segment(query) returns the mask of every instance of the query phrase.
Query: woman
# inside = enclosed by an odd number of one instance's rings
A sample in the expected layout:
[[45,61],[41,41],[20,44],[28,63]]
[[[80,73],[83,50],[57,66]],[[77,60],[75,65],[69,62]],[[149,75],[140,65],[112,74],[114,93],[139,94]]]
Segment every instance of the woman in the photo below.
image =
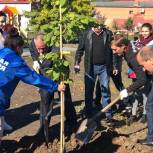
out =
[[4,117],[6,109],[10,104],[10,99],[12,95],[20,80],[21,80],[26,83],[29,84],[42,88],[42,89],[52,93],[53,92],[57,90],[59,91],[63,91],[65,90],[65,86],[60,84],[60,85],[49,79],[38,74],[30,69],[25,62],[20,56],[22,54],[24,42],[22,38],[19,34],[16,28],[11,28],[9,31],[4,43],[4,48],[0,50],[0,140],[2,139],[3,135],[4,121]]

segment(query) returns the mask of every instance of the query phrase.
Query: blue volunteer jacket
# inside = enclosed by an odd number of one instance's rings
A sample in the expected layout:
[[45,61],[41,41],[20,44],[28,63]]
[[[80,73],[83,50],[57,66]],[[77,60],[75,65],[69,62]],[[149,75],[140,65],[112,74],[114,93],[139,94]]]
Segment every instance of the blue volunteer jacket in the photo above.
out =
[[49,92],[53,92],[57,90],[58,84],[57,84],[53,81],[36,73],[36,72],[31,70],[27,65],[23,59],[19,56],[12,50],[8,48],[5,48],[0,50],[0,116],[4,115],[5,111],[5,109],[9,107],[10,103],[10,99],[14,91],[20,80],[21,80],[25,83],[36,86],[48,91]]

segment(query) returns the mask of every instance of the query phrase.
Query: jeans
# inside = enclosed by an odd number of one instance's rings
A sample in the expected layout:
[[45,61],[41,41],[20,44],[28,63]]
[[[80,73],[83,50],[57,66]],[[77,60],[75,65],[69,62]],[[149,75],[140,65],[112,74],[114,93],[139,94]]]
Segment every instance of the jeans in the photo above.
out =
[[146,105],[146,109],[147,119],[148,129],[147,140],[149,141],[153,141],[153,81],[151,84],[151,89],[149,93]]
[[[110,78],[107,72],[107,70],[106,65],[94,65],[93,70],[94,74],[93,78],[90,76],[86,74],[85,77],[85,105],[86,113],[87,117],[91,117],[92,115],[92,108],[93,98],[93,94],[95,83],[96,78],[98,75],[101,89],[102,100],[101,101],[102,106],[104,107],[110,103],[110,95],[109,82]],[[110,108],[106,113],[105,112],[106,117],[110,118],[112,117],[112,113]]]

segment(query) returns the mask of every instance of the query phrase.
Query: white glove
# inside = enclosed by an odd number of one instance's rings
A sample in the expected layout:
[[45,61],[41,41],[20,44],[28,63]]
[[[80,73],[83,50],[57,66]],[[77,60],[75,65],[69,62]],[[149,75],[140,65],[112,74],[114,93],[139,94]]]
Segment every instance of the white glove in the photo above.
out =
[[123,99],[128,97],[128,93],[126,89],[123,89],[120,93],[120,99],[123,100]]
[[40,66],[38,62],[39,61],[34,61],[33,64],[33,69],[37,72],[39,72]]

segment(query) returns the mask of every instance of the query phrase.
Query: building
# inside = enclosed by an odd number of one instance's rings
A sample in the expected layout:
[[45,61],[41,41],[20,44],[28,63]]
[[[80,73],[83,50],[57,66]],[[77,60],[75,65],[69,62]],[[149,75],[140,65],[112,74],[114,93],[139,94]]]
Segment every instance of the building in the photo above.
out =
[[[92,2],[92,6],[93,4],[95,7],[96,13],[100,15],[105,17],[107,22],[110,24],[117,24],[118,27],[122,28],[125,26],[125,22],[129,17],[132,18],[135,29],[136,28],[143,24],[143,23],[148,22],[152,24],[153,26],[153,19],[152,15],[153,9],[153,0],[113,0],[111,1],[102,1]],[[113,25],[108,25],[111,26]]]
[[27,35],[26,28],[27,30],[28,22],[29,20],[23,15],[25,11],[31,11],[31,5],[30,0],[0,0],[0,10],[4,11],[7,15],[8,16],[8,20],[7,23],[12,25],[12,24],[19,28],[22,32],[23,33],[26,35]]

